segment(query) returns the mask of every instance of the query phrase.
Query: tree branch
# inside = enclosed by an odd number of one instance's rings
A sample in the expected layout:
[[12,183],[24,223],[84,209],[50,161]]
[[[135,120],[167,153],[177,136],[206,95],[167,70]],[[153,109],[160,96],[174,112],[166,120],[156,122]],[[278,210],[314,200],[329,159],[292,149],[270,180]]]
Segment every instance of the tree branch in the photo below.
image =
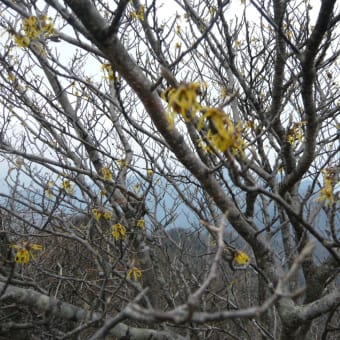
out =
[[[100,323],[104,320],[104,316],[100,313],[86,310],[52,297],[42,294],[30,289],[25,289],[13,286],[14,285],[8,285],[5,292],[0,299],[1,302],[10,301],[14,301],[19,304],[25,305],[43,312],[47,312],[51,315],[70,321],[81,322],[96,322]],[[155,339],[172,340],[170,339],[184,340],[184,338],[180,336],[170,332],[139,328],[132,327],[120,322],[110,329],[109,334],[119,338],[128,335],[133,339],[138,340]],[[0,282],[0,292],[6,284]]]
[[304,52],[301,58],[302,76],[302,87],[301,92],[304,108],[304,114],[307,121],[304,144],[304,150],[296,168],[289,174],[287,176],[280,187],[280,193],[283,194],[298,181],[299,181],[308,169],[315,157],[316,138],[318,131],[318,126],[316,108],[313,90],[316,74],[315,59],[324,35],[327,31],[333,14],[333,11],[336,0],[324,0],[322,2],[317,21],[314,29],[308,41]]
[[[131,87],[136,92],[157,128],[167,142],[178,159],[200,182],[204,188],[214,200],[216,204],[223,213],[227,213],[228,218],[232,225],[253,248],[256,252],[261,253],[263,258],[268,258],[270,262],[275,264],[276,260],[266,243],[262,239],[254,237],[255,230],[252,227],[243,217],[232,200],[228,198],[223,190],[206,165],[199,159],[198,159],[185,142],[183,137],[176,128],[169,129],[165,116],[163,104],[159,96],[155,91],[151,92],[152,84],[144,75],[135,62],[127,52],[123,45],[117,37],[110,37],[104,41],[102,36],[98,37],[99,26],[103,27],[106,24],[89,0],[80,1],[70,0],[66,1],[79,18],[92,34],[94,38],[93,42],[101,49],[110,61]],[[280,265],[277,264],[276,270],[272,271],[273,279],[276,282],[277,269]]]

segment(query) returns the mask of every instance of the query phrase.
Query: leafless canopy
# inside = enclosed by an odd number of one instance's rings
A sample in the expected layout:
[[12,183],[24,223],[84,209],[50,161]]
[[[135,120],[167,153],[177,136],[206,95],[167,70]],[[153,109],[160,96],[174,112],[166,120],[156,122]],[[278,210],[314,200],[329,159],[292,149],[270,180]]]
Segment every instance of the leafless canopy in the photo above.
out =
[[339,69],[339,4],[334,0],[163,0],[0,0],[1,26],[0,45],[0,175],[1,179],[0,202],[0,339],[161,339],[339,339],[340,269],[339,165],[340,98]]

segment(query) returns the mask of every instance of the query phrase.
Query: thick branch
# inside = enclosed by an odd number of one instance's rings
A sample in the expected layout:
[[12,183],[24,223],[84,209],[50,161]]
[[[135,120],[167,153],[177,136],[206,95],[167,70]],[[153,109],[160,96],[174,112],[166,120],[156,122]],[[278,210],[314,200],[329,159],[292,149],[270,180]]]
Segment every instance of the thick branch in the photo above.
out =
[[[86,310],[65,302],[63,302],[53,297],[42,294],[30,289],[25,289],[9,285],[0,300],[1,301],[10,301],[19,304],[26,305],[43,312],[47,312],[51,315],[70,321],[81,322],[99,322],[103,321],[103,316],[99,313]],[[165,340],[176,339],[180,340],[184,338],[173,333],[162,331],[158,331],[150,329],[141,329],[128,326],[122,323],[118,323],[110,330],[109,334],[118,338],[129,335],[131,339],[139,340],[152,339],[161,339]],[[1,292],[5,284],[6,283],[0,283],[0,290]]]
[[311,320],[329,311],[336,306],[340,305],[340,288],[328,294],[313,302],[297,308],[297,316],[300,320],[304,321]]

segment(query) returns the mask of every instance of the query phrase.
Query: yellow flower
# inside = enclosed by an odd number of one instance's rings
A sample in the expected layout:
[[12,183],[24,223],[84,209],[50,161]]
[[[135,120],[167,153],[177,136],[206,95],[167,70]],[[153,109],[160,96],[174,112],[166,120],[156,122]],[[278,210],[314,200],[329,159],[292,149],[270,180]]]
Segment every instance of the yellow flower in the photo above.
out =
[[110,220],[112,217],[112,212],[108,211],[107,211],[103,213],[103,218],[106,220]]
[[236,40],[235,43],[235,47],[237,48],[241,46],[242,42],[240,40]]
[[30,258],[29,253],[26,249],[22,249],[18,250],[15,256],[15,262],[19,264],[24,264],[28,263]]
[[131,12],[130,14],[131,18],[138,20],[136,19],[138,19],[137,14],[136,12]]
[[9,72],[8,75],[7,79],[12,82],[15,81],[16,77],[15,76],[12,72]]
[[231,287],[236,285],[237,284],[237,280],[235,279],[231,281],[230,284]]
[[177,25],[175,30],[175,34],[177,34],[177,35],[181,33],[181,26],[179,25]]
[[34,259],[34,255],[33,255],[32,251],[42,251],[42,249],[43,249],[41,245],[35,244],[28,242],[21,242],[23,243],[11,245],[10,247],[14,249],[16,249],[15,262],[19,264],[25,264],[29,262],[30,258]]
[[302,126],[306,124],[305,120],[301,122],[298,122],[294,123],[292,128],[289,130],[287,138],[289,144],[293,145],[294,146],[297,142],[301,142],[303,138],[303,133]]
[[145,228],[145,223],[144,219],[140,219],[136,221],[136,226],[142,229]]
[[34,16],[29,16],[31,17],[24,18],[23,21],[23,25],[24,31],[26,27],[30,27],[38,25],[37,24],[37,18]]
[[126,160],[124,159],[120,159],[122,160],[117,160],[117,163],[120,168],[126,167],[128,164]]
[[174,125],[174,121],[176,113],[181,115],[187,123],[195,117],[196,113],[201,107],[197,101],[197,97],[200,93],[200,83],[189,83],[181,85],[177,88],[173,88],[171,87],[165,90],[162,94],[162,98],[168,102],[167,113],[166,119],[168,120],[169,129],[172,129]]
[[334,201],[334,196],[333,192],[334,186],[334,173],[333,173],[328,169],[323,170],[324,176],[324,186],[319,192],[319,196],[316,201],[324,201],[326,206],[331,205]]
[[29,38],[26,36],[20,36],[16,35],[14,38],[15,44],[19,46],[20,47],[21,47],[25,48],[29,46],[30,42],[30,38]]
[[50,21],[48,22],[43,24],[42,29],[43,32],[48,36],[53,35],[55,32],[53,23]]
[[245,265],[249,264],[249,257],[245,252],[241,251],[236,251],[234,254],[234,259],[238,265]]
[[154,173],[155,172],[151,169],[147,169],[147,171],[146,172],[148,177],[152,177]]
[[39,27],[38,26],[38,22],[36,17],[34,16],[30,16],[30,17],[23,19],[23,29],[26,34],[26,36],[32,39],[34,39],[38,37],[41,32]]
[[[221,136],[217,133],[213,134],[211,130],[209,130],[206,136],[212,146],[217,149],[223,152],[227,150],[230,147],[231,143],[229,139],[226,139]],[[207,145],[205,148],[207,152],[213,152],[213,149],[211,148]]]
[[[242,137],[243,126],[239,123],[235,127],[228,115],[223,111],[219,109],[215,108],[203,108],[202,110],[203,114],[200,119],[198,123],[198,130],[202,129],[204,125],[204,120],[209,120],[211,127],[208,131],[206,136],[212,146],[221,151],[224,152],[229,149],[231,149],[231,151],[234,155],[239,154],[243,155],[246,144]],[[211,151],[209,147],[206,147],[207,151]]]
[[216,12],[216,7],[212,6],[209,8],[209,12],[212,17]]
[[92,208],[92,212],[94,219],[95,217],[95,220],[99,221],[102,215],[102,211],[98,209],[94,208],[93,210]]
[[135,267],[131,268],[127,273],[127,279],[131,279],[131,276],[134,281],[139,281],[137,280],[141,279],[142,275],[142,271],[139,269]]
[[16,35],[14,38],[15,44],[23,48],[28,47],[32,39],[33,40],[37,39],[40,35],[44,35],[49,36],[55,33],[53,23],[51,19],[44,16],[40,16],[39,19],[33,15],[22,20],[22,30],[25,34]]
[[221,87],[219,93],[220,97],[223,99],[231,95],[230,91],[229,89],[225,87]]
[[61,185],[62,189],[64,189],[66,193],[72,195],[74,190],[74,189],[70,181],[66,179],[64,180],[63,181]]
[[246,120],[245,128],[248,129],[252,130],[252,131],[256,130],[257,127],[254,121],[248,120],[247,122]]
[[206,154],[208,152],[213,152],[213,151],[201,137],[198,141],[197,146],[198,148],[202,149],[203,153]]
[[102,68],[104,72],[107,72],[108,76],[106,77],[105,78],[109,80],[114,80],[114,72],[112,68],[112,65],[109,63],[104,63],[103,65],[102,63]]
[[247,146],[247,144],[243,138],[242,137],[242,132],[244,129],[245,128],[241,125],[243,124],[239,122],[235,127],[234,140],[234,141],[231,147],[231,151],[234,156],[238,155],[242,157],[244,157],[245,156],[244,151]]
[[198,129],[201,129],[203,127],[203,123],[204,119],[209,119],[213,125],[213,126],[216,130],[217,133],[222,137],[226,139],[230,139],[231,135],[234,131],[234,127],[228,115],[223,111],[219,109],[215,108],[205,108],[202,110],[204,113],[200,119],[198,125]]
[[104,180],[108,181],[112,181],[112,174],[109,168],[108,167],[104,167],[100,169],[100,171],[102,175]]
[[319,196],[317,200],[320,201],[324,201],[326,205],[331,205],[333,202],[334,201],[333,188],[327,185],[324,185],[326,186],[319,191]]
[[108,211],[105,211],[101,209],[94,208],[93,210],[92,208],[92,214],[95,219],[95,220],[100,221],[101,217],[102,218],[106,220],[110,220],[112,217],[112,212]]
[[25,245],[28,246],[30,250],[35,250],[42,251],[43,248],[42,245],[34,244],[29,244]]
[[285,170],[284,166],[282,163],[278,168],[278,172],[281,173],[283,173]]
[[48,181],[45,187],[45,195],[49,198],[53,198],[53,189],[52,191],[54,184],[54,182],[52,181]]
[[112,236],[117,240],[124,238],[126,234],[126,229],[122,224],[118,223],[113,225],[112,226]]
[[143,21],[144,19],[144,6],[142,5],[140,5],[136,14],[136,12],[131,12],[130,14],[133,19],[139,20]]

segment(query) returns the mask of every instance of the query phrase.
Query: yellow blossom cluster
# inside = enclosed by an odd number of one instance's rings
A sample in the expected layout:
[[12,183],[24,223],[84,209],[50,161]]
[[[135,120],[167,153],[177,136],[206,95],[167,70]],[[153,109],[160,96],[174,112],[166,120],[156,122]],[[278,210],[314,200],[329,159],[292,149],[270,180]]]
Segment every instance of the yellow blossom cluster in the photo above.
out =
[[191,122],[196,116],[197,112],[201,112],[202,114],[199,120],[197,128],[200,130],[205,126],[205,121],[209,122],[209,128],[205,136],[207,140],[213,148],[212,148],[204,143],[199,144],[207,151],[212,152],[214,147],[217,150],[224,152],[230,150],[235,155],[237,154],[243,156],[246,143],[242,137],[242,133],[244,130],[242,123],[234,124],[229,116],[222,110],[217,108],[201,106],[197,100],[197,97],[201,92],[199,83],[190,83],[186,84],[182,84],[176,88],[171,87],[165,90],[162,94],[162,98],[168,102],[166,113],[166,118],[170,129],[174,128],[174,122],[176,114],[178,114],[182,116],[185,122]]
[[72,195],[74,191],[73,185],[71,183],[68,179],[66,179],[61,183],[61,187],[67,194]]
[[319,192],[319,196],[317,200],[325,202],[325,205],[332,205],[335,199],[334,193],[335,181],[335,173],[329,169],[325,169],[323,172],[324,185]]
[[132,12],[130,13],[131,17],[132,18],[136,20],[144,21],[144,6],[142,5],[140,5],[137,11],[138,12]]
[[123,168],[128,166],[128,162],[124,159],[119,159],[121,160],[117,160],[117,163],[120,168]]
[[104,65],[103,63],[101,67],[103,71],[103,72],[107,74],[107,76],[105,76],[105,79],[112,80],[114,80],[114,72],[112,68],[112,65],[109,63],[104,63]]
[[154,173],[155,172],[151,169],[147,169],[146,174],[147,172],[147,177],[152,177]]
[[162,98],[168,102],[167,115],[166,119],[167,119],[170,130],[174,127],[174,120],[176,114],[180,114],[184,119],[187,122],[191,121],[195,116],[197,112],[201,107],[197,100],[197,96],[200,92],[200,83],[189,83],[181,85],[177,88],[171,87],[166,89],[162,94]]
[[93,210],[92,208],[92,213],[95,220],[99,221],[103,218],[105,220],[110,220],[112,217],[112,212],[101,209],[94,208]]
[[14,37],[14,41],[17,46],[25,48],[25,47],[29,46],[30,42],[30,40],[27,36],[17,35]]
[[297,122],[293,124],[293,125],[289,130],[287,138],[289,144],[295,146],[297,142],[301,142],[303,139],[303,131],[302,126],[306,124],[306,121],[300,121],[302,122]]
[[145,223],[144,219],[140,219],[136,221],[136,227],[141,228],[141,229],[145,228]]
[[[232,121],[228,115],[223,111],[219,109],[213,108],[205,108],[202,110],[203,114],[200,119],[198,125],[198,129],[202,129],[205,119],[209,120],[211,124],[211,128],[209,129],[206,137],[212,146],[221,151],[224,152],[229,149],[231,149],[231,151],[234,155],[239,154],[243,155],[243,151],[246,146],[246,144],[242,137],[243,128],[241,124],[234,125]],[[211,151],[208,146],[206,150]]]
[[40,16],[38,17],[34,16],[30,16],[23,19],[22,24],[22,28],[21,33],[14,37],[15,44],[19,46],[24,48],[28,46],[32,40],[34,40],[41,36],[49,36],[54,34],[54,26],[51,18],[47,18],[46,16]]
[[112,174],[109,168],[108,167],[104,167],[100,169],[100,171],[104,180],[107,181],[112,181]]
[[240,265],[248,265],[250,261],[249,257],[245,252],[241,251],[235,251],[234,255],[234,259],[237,264]]
[[113,225],[112,224],[111,230],[112,228],[112,236],[113,236],[115,240],[123,239],[126,235],[126,229],[122,224],[118,223]]
[[34,259],[34,255],[33,255],[32,251],[42,251],[42,249],[43,249],[41,245],[35,244],[28,242],[22,242],[22,243],[11,245],[11,249],[12,248],[16,250],[15,258],[15,262],[19,264],[25,264],[29,262],[30,258]]

